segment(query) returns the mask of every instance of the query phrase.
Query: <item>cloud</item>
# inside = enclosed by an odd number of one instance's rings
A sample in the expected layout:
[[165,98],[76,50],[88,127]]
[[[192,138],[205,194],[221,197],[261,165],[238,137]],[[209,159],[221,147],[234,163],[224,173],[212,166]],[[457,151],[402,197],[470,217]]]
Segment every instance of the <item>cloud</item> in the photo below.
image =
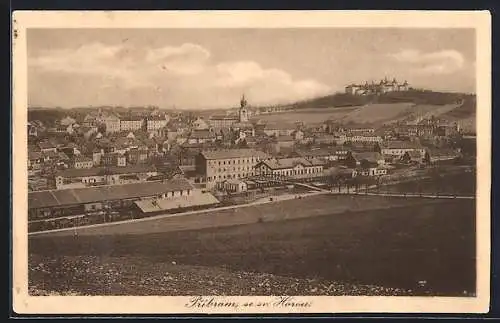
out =
[[[66,105],[109,104],[134,105],[141,104],[175,105],[181,108],[225,107],[234,106],[243,91],[247,94],[252,104],[265,104],[294,101],[329,93],[332,88],[313,79],[295,79],[288,72],[274,68],[266,68],[253,61],[229,61],[217,62],[206,48],[196,44],[186,43],[179,46],[167,46],[152,48],[139,48],[129,45],[107,45],[100,43],[93,43],[74,49],[52,49],[43,51],[28,59],[31,102],[48,102],[66,99]],[[73,93],[71,98],[54,97],[57,92]]]
[[389,55],[391,58],[400,63],[408,65],[412,72],[424,74],[452,74],[464,68],[466,62],[464,56],[459,52],[455,50],[447,50],[425,53],[411,49],[406,49]]

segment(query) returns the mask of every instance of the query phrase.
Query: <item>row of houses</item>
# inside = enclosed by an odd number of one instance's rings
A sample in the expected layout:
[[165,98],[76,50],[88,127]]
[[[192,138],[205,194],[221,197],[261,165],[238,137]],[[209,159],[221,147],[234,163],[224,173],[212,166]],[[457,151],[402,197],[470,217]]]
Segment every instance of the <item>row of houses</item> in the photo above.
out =
[[343,165],[354,169],[361,168],[368,171],[368,176],[377,176],[387,173],[387,164],[395,161],[406,163],[414,162],[418,163],[429,162],[434,162],[454,159],[460,156],[459,152],[452,150],[445,152],[441,150],[429,150],[415,143],[401,142],[394,142],[383,146],[379,151],[372,151],[356,152],[344,147],[339,147],[301,151],[295,151],[288,157],[277,158],[258,150],[252,149],[239,149],[204,151],[200,152],[195,158],[195,165],[196,171],[209,188],[215,187],[217,183],[228,180],[248,178],[256,176],[269,176],[288,177],[297,179],[313,177],[321,177],[325,166],[333,162],[341,161]]

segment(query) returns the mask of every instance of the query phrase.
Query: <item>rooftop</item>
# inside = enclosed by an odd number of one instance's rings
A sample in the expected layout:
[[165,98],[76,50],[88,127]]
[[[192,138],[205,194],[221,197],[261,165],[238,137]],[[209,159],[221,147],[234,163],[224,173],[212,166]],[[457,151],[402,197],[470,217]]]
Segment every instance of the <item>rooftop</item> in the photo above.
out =
[[92,162],[93,160],[91,158],[83,156],[76,156],[74,159],[75,162]]
[[189,137],[189,138],[196,139],[207,139],[215,137],[215,135],[208,130],[195,130],[193,131],[192,131]]
[[152,172],[157,171],[155,167],[151,165],[145,165],[140,164],[136,165],[129,165],[122,167],[113,166],[109,167],[100,167],[85,169],[68,169],[60,171],[55,175],[67,178],[81,177],[96,176],[102,176],[108,174],[122,174],[141,173]]
[[381,146],[382,149],[419,149],[423,147],[418,143],[416,142],[405,141],[386,141],[388,142],[384,142]]
[[223,150],[205,151],[201,154],[207,159],[222,159],[239,158],[256,157],[265,158],[269,156],[265,153],[254,149],[221,149]]
[[287,158],[273,159],[265,161],[261,161],[271,169],[284,169],[293,168],[299,164],[305,167],[318,166],[323,165],[324,163],[318,160],[308,160],[304,158],[300,157],[295,157],[291,158]]
[[192,195],[188,196],[184,196],[175,198],[170,198],[150,200],[143,200],[134,202],[136,206],[140,208],[142,212],[146,213],[153,212],[196,206],[211,205],[219,203],[219,202],[212,194],[208,193],[204,193],[197,191],[193,191]]
[[71,189],[28,192],[28,209],[61,206],[99,202],[152,196],[174,191],[193,189],[192,185],[185,179],[175,179],[165,182],[147,182],[119,185],[115,185],[95,187]]

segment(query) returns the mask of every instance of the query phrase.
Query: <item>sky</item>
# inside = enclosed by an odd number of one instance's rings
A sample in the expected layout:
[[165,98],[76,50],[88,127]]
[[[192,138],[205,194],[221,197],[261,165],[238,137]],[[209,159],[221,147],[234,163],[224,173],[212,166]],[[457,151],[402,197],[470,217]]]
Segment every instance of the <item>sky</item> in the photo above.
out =
[[154,105],[162,108],[203,109],[236,107],[243,92],[251,105],[261,105],[287,103],[342,91],[347,84],[381,79],[385,77],[408,81],[411,86],[441,91],[475,92],[475,34],[473,29],[381,29],[304,28],[300,29],[29,29],[28,34],[28,102],[30,106],[61,107],[66,108],[88,106],[133,106]]

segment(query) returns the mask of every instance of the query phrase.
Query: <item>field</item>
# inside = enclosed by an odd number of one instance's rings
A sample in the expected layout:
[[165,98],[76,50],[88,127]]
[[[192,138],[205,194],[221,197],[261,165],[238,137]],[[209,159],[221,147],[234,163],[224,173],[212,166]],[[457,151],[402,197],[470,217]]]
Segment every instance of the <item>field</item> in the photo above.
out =
[[322,123],[326,120],[331,119],[340,119],[359,108],[360,107],[349,107],[345,108],[330,108],[308,109],[304,109],[280,113],[268,114],[263,114],[256,116],[256,119],[260,119],[266,121],[270,123],[280,122],[290,124],[297,122],[303,122],[309,124],[318,124]]
[[476,194],[476,178],[475,174],[471,172],[472,173],[462,173],[454,175],[448,175],[436,178],[429,178],[417,181],[406,182],[388,186],[372,191],[396,193],[418,193],[418,192],[430,194],[434,194],[437,192],[443,194],[472,196]]
[[[416,105],[412,103],[380,103],[378,104],[370,104],[363,106],[313,109],[306,109],[266,115],[266,114],[255,117],[264,121],[273,122],[293,123],[301,121],[310,124],[317,124],[329,119],[350,123],[370,125],[378,127],[384,124],[393,123],[399,121],[412,121],[418,118],[429,118],[433,115],[437,117],[442,116],[454,116],[453,111],[460,108],[457,104],[437,105],[420,104]],[[455,116],[452,121],[459,120]],[[471,118],[468,114],[467,118]]]
[[[131,234],[112,232],[93,231],[95,235],[63,236],[41,236],[29,241],[30,261],[30,285],[48,290],[63,289],[89,294],[126,294],[149,295],[210,294],[225,295],[258,294],[263,295],[280,294],[383,295],[391,294],[469,296],[475,293],[475,210],[473,201],[458,200],[406,206],[377,210],[357,210],[350,207],[350,212],[337,213],[330,211],[320,216],[205,229],[169,232],[171,227],[152,221],[149,227],[139,228]],[[313,205],[321,208],[320,198]],[[214,222],[219,214],[213,214]]]

